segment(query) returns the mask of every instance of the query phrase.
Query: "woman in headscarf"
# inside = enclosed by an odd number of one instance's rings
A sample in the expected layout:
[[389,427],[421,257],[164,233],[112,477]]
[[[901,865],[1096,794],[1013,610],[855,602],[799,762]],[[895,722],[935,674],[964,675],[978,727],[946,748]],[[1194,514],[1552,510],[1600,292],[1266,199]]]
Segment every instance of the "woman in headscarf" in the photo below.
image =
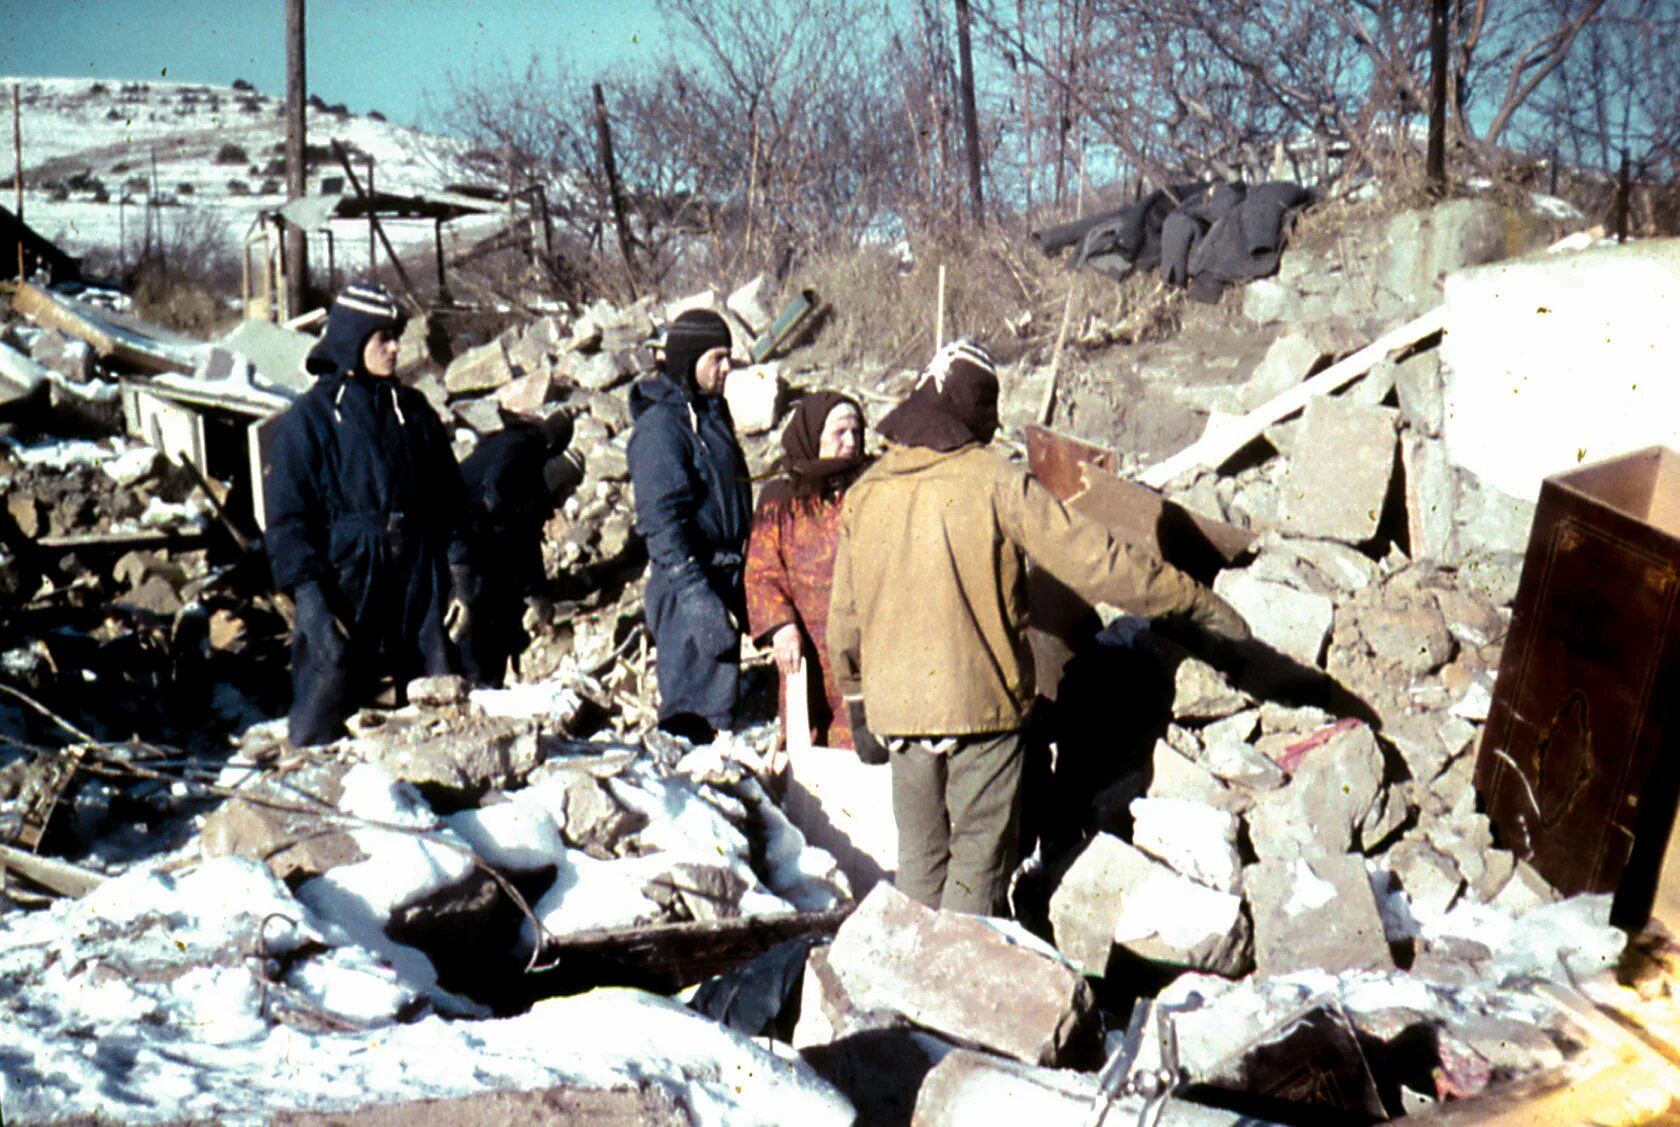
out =
[[781,440],[784,453],[775,466],[778,476],[762,491],[749,539],[745,577],[749,632],[759,645],[769,644],[782,681],[780,712],[785,733],[788,715],[787,694],[789,679],[803,661],[810,663],[808,710],[814,743],[823,746],[852,748],[850,724],[831,672],[826,638],[830,593],[843,492],[864,468],[862,447],[863,415],[858,403],[836,391],[815,391],[804,396],[787,422]]

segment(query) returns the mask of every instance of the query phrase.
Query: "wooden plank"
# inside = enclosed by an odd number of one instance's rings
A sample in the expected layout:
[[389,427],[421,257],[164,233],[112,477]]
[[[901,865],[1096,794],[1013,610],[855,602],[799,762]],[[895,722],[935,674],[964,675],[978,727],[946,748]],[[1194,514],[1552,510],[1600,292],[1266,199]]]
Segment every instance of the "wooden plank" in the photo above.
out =
[[35,855],[9,846],[0,845],[0,867],[19,874],[39,885],[63,896],[79,898],[101,885],[105,878],[101,875],[68,863]]
[[1301,409],[1310,399],[1333,392],[1367,372],[1377,361],[1444,329],[1446,310],[1441,305],[1386,334],[1323,371],[1246,414],[1233,417],[1212,415],[1202,437],[1185,449],[1145,471],[1138,480],[1159,489],[1184,472],[1200,466],[1217,467],[1260,434],[1267,427]]

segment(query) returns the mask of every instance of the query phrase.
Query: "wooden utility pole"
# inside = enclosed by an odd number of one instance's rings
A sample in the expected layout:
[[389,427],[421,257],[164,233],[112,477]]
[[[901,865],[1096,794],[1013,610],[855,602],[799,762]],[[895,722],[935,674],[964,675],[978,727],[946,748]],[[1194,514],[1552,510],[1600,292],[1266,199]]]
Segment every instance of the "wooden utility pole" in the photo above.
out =
[[21,134],[20,113],[20,87],[15,83],[13,88],[14,148],[14,179],[16,208],[15,215],[17,226],[17,279],[20,284],[26,281],[23,231],[24,217],[24,207],[22,181]]
[[632,244],[621,187],[612,150],[610,127],[601,84],[597,81],[593,86],[593,92],[600,158],[609,188],[609,196],[614,215],[619,245],[626,267],[632,294],[637,290],[636,272],[632,255]]
[[[305,110],[307,94],[305,39],[305,0],[286,0],[287,127],[286,138],[287,200],[295,200],[307,195],[307,158]],[[281,224],[285,236],[287,305],[288,316],[296,317],[303,312],[308,299],[308,248],[306,230],[295,225]]]
[[970,32],[970,16],[968,0],[955,0],[958,38],[962,107],[966,137],[972,218],[977,226],[983,222],[983,208],[979,135],[974,88]]
[[1444,188],[1446,181],[1445,158],[1445,140],[1449,60],[1448,55],[1448,34],[1449,0],[1432,0],[1430,35],[1432,82],[1427,157],[1427,174],[1430,181],[1436,188]]
[[1617,179],[1617,188],[1615,200],[1615,233],[1618,244],[1626,243],[1628,234],[1630,202],[1630,165],[1628,152],[1624,149],[1622,154],[1619,173]]

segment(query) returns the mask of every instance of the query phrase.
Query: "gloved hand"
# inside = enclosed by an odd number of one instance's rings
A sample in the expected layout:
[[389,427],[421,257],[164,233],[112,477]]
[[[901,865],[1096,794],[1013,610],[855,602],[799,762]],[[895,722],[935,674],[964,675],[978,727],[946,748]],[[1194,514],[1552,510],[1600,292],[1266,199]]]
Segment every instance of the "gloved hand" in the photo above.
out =
[[480,583],[477,575],[472,568],[463,563],[452,563],[449,567],[451,579],[452,598],[469,608],[477,602],[480,594]]
[[847,700],[846,705],[852,731],[854,747],[861,762],[868,765],[879,765],[888,762],[889,755],[887,750],[868,728],[865,706],[862,700]]
[[1210,588],[1199,589],[1197,597],[1185,616],[1188,620],[1213,637],[1223,642],[1234,645],[1248,642],[1252,636],[1252,631],[1242,615],[1229,603]]
[[682,587],[676,600],[680,615],[686,620],[689,635],[698,652],[716,657],[738,650],[741,631],[735,619],[723,601],[704,580]]
[[325,593],[318,583],[307,582],[294,589],[293,598],[296,611],[295,627],[298,635],[304,638],[312,659],[321,665],[332,666],[343,664],[348,651],[349,639],[345,626],[333,613]]

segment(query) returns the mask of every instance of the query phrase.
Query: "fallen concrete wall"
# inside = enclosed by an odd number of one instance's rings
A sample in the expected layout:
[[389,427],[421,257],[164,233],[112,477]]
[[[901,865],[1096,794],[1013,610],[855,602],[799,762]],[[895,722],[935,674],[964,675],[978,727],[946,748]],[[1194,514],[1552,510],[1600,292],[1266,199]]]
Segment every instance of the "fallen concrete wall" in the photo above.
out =
[[1668,239],[1473,269],[1449,276],[1445,285],[1447,319],[1442,351],[1447,367],[1444,436],[1452,460],[1515,498],[1536,500],[1541,480],[1548,475],[1650,445],[1680,446],[1680,337],[1674,320],[1680,305],[1680,239]]

